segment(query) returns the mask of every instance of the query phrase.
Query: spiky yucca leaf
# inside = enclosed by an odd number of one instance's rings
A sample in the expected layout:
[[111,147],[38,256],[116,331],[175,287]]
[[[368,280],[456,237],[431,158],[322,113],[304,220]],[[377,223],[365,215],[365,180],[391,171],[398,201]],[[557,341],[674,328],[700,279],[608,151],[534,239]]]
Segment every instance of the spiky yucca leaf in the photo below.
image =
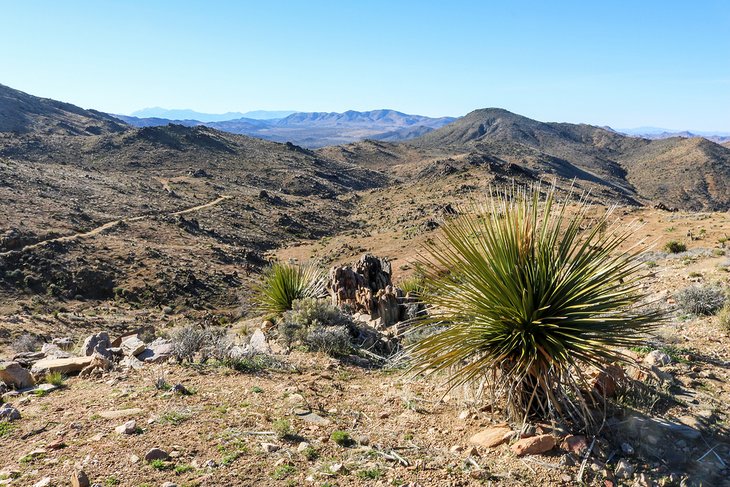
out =
[[495,394],[504,393],[511,417],[550,416],[573,420],[587,427],[591,422],[591,396],[585,393],[587,386],[586,372],[590,365],[600,369],[622,358],[616,347],[627,347],[636,344],[641,334],[660,320],[660,313],[637,305],[644,297],[640,288],[641,264],[636,258],[638,251],[619,253],[618,248],[631,234],[632,228],[609,228],[610,209],[586,230],[588,204],[583,200],[574,208],[569,208],[569,198],[560,204],[556,202],[554,186],[541,198],[539,185],[527,189],[514,187],[499,193],[492,191],[486,204],[475,205],[442,227],[442,237],[427,246],[427,256],[421,258],[427,292],[421,299],[430,307],[430,315],[421,321],[420,326],[446,325],[443,331],[429,336],[413,345],[410,351],[414,372],[448,371],[451,386],[479,381]]
[[293,301],[304,298],[319,298],[325,294],[325,283],[326,275],[319,267],[312,263],[299,265],[286,263],[273,263],[264,273],[262,281],[254,287],[254,302],[260,311],[279,314],[291,309]]

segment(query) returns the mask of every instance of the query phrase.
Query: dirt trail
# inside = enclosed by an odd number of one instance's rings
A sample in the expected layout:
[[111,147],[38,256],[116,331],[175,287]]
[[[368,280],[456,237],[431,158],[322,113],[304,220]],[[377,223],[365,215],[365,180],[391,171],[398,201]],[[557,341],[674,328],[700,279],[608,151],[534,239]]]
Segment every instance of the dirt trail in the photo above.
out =
[[204,204],[198,205],[174,212],[141,215],[133,217],[123,218],[111,221],[97,227],[87,232],[83,232],[49,239],[25,246],[17,250],[4,252],[0,252],[0,257],[9,255],[13,252],[22,252],[35,249],[56,242],[67,242],[98,235],[104,231],[115,227],[122,223],[140,221],[155,216],[166,214],[170,216],[177,216],[197,211],[217,205],[222,202],[234,198],[228,195],[224,195]]

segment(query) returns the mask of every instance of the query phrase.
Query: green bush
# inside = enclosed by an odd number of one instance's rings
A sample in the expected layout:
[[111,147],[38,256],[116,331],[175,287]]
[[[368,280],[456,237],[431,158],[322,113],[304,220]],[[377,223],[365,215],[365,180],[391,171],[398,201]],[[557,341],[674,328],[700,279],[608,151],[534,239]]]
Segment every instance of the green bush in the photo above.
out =
[[617,249],[632,233],[633,228],[615,226],[608,228],[610,210],[591,224],[585,216],[590,206],[583,201],[569,208],[569,198],[557,203],[554,187],[541,199],[540,186],[528,189],[513,187],[501,193],[492,192],[490,200],[442,226],[443,238],[428,244],[429,257],[422,258],[427,292],[422,298],[432,312],[419,323],[422,327],[445,326],[442,331],[429,335],[409,348],[414,372],[450,372],[450,386],[483,381],[493,402],[504,398],[509,416],[519,421],[529,417],[548,417],[572,421],[575,427],[591,429],[601,421],[593,421],[595,407],[601,399],[584,393],[589,367],[602,368],[623,358],[615,349],[641,343],[641,335],[663,318],[661,312],[637,305],[642,298],[639,252],[623,253]]
[[45,382],[51,384],[55,386],[62,386],[66,378],[59,372],[47,373],[44,379]]
[[353,441],[348,432],[339,430],[337,430],[332,432],[331,437],[332,441],[338,445],[344,447],[348,447],[354,444],[354,439]]
[[685,244],[674,240],[667,242],[664,247],[667,252],[672,253],[678,253],[683,252],[687,250],[687,248]]
[[326,276],[324,272],[313,264],[299,265],[275,263],[264,272],[262,281],[254,287],[254,301],[260,311],[267,313],[274,313],[279,314],[291,309],[294,301],[303,298],[316,298],[325,295],[325,282]]
[[688,287],[679,292],[676,296],[677,303],[682,310],[695,315],[712,315],[722,308],[726,300],[726,294],[724,290],[718,286],[708,284],[706,285],[698,285]]

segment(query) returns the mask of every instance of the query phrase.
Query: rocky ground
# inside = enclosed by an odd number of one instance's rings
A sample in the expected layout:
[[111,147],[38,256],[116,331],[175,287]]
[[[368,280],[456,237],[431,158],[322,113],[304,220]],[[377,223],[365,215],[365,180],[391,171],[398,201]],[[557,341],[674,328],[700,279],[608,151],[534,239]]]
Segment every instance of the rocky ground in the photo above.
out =
[[[141,220],[62,244],[72,249],[59,255],[113,256],[121,265],[138,265],[138,273],[125,275],[121,288],[135,291],[133,296],[118,290],[112,298],[66,297],[24,288],[5,293],[0,306],[0,359],[13,360],[18,339],[28,333],[40,343],[66,337],[81,360],[59,386],[43,385],[3,397],[8,404],[0,430],[4,455],[0,463],[0,485],[67,485],[80,470],[98,485],[466,485],[724,485],[730,472],[727,405],[730,400],[730,332],[716,316],[696,317],[677,308],[676,294],[687,286],[716,283],[727,286],[730,276],[728,245],[730,217],[727,213],[688,213],[620,206],[615,213],[621,223],[644,222],[636,237],[654,245],[642,257],[648,269],[647,289],[670,314],[670,319],[647,338],[645,346],[629,351],[645,369],[626,371],[644,384],[617,391],[602,433],[597,438],[574,436],[545,423],[520,431],[465,391],[446,391],[439,380],[408,377],[400,366],[353,358],[343,360],[273,347],[270,365],[242,371],[215,365],[185,365],[172,362],[138,363],[114,349],[110,368],[103,362],[91,364],[82,347],[86,337],[106,330],[113,339],[135,331],[148,349],[156,336],[164,339],[186,325],[221,326],[243,347],[261,322],[248,307],[247,287],[257,279],[258,267],[230,257],[239,248],[210,233],[215,225],[225,220],[229,203],[225,201],[173,221],[163,215]],[[397,190],[371,189],[346,197],[345,230],[325,238],[288,237],[288,243],[259,257],[302,261],[317,260],[326,266],[353,262],[366,251],[389,258],[395,284],[413,273],[419,250],[468,195],[482,192],[491,180],[474,178],[459,184],[398,183]],[[43,355],[63,356],[49,345],[42,355],[17,357],[29,367]],[[672,239],[688,246],[685,252],[667,253],[663,248]],[[216,276],[228,299],[205,289],[218,281],[195,277]],[[154,447],[164,450],[157,462],[144,459]],[[197,178],[186,175],[175,188],[196,184]],[[45,255],[41,247],[31,252],[31,266]],[[184,226],[195,216],[206,231]],[[254,207],[266,198],[258,193],[249,195]],[[192,276],[181,271],[182,263],[195,270]],[[287,205],[298,205],[293,197],[282,195]],[[50,260],[59,249],[48,246]],[[191,394],[175,393],[178,384]],[[143,300],[144,290],[157,293]],[[162,230],[165,240],[152,238]],[[190,246],[191,234],[200,245]],[[75,373],[92,365],[81,377]]]

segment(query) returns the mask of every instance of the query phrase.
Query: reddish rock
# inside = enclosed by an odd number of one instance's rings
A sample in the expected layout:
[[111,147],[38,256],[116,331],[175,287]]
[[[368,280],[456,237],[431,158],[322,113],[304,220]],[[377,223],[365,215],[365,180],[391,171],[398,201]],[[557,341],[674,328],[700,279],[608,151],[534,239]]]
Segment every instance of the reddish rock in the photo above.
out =
[[472,436],[469,440],[471,444],[482,447],[489,448],[495,447],[509,440],[514,434],[512,430],[507,426],[495,426],[482,431]]
[[626,374],[622,367],[615,365],[608,365],[602,371],[598,371],[594,376],[592,386],[596,392],[604,397],[614,397],[618,389],[618,385],[626,380]]
[[546,452],[554,448],[556,444],[556,439],[551,435],[540,435],[532,437],[521,439],[512,445],[511,448],[516,455],[521,456],[528,454],[538,454]]
[[589,445],[586,437],[581,435],[568,435],[563,441],[560,446],[560,448],[566,451],[574,453],[575,455],[582,456],[587,449]]

